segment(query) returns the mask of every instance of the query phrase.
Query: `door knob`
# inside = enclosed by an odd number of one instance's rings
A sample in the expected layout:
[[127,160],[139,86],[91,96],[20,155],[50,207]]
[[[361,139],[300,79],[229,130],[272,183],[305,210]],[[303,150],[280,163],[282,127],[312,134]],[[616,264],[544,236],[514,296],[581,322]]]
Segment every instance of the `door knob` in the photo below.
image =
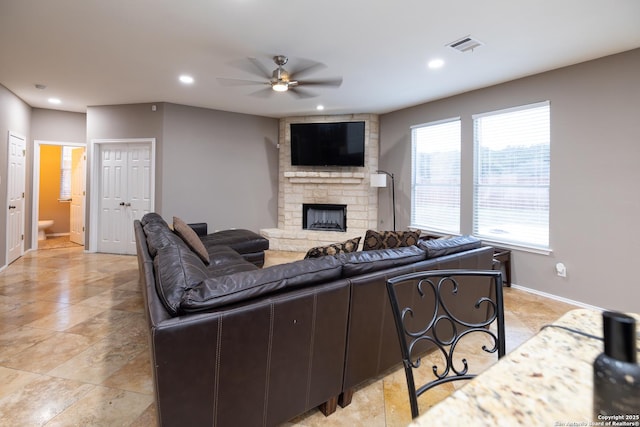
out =
[[131,206],[131,203],[128,202],[124,204],[124,206],[129,207]]
[[120,206],[125,206],[125,203],[124,202],[120,202],[119,205]]
[[16,206],[10,205],[7,207],[10,209],[16,209]]

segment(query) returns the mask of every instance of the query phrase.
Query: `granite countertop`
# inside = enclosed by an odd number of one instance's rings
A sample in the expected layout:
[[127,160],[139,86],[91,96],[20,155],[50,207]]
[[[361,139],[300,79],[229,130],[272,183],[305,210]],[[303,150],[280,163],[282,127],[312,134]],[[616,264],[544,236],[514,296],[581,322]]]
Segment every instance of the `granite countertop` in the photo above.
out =
[[[603,350],[603,342],[555,327],[547,327],[484,372],[428,411],[415,419],[411,426],[450,426],[455,425],[474,426],[547,426],[592,425],[593,361]],[[602,312],[578,308],[567,313],[552,324],[571,328],[602,337]],[[631,314],[636,320],[640,325],[640,314]]]

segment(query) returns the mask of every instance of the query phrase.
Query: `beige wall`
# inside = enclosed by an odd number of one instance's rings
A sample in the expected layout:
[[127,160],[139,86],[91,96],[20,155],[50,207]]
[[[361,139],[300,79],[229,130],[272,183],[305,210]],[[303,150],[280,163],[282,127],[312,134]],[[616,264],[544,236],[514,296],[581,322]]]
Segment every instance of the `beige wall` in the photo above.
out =
[[32,121],[31,126],[32,140],[39,140],[61,142],[86,143],[86,114],[82,113],[70,112],[37,108],[33,108],[32,113]]
[[163,130],[163,141],[162,180],[160,184],[163,201],[161,214],[169,221],[175,214],[189,222],[208,222],[210,231],[231,228],[245,228],[257,232],[261,228],[275,227],[277,222],[278,176],[278,119],[172,104],[165,104]]
[[[0,246],[0,267],[6,265],[6,245],[7,237],[6,233],[7,213],[6,205],[7,195],[7,166],[8,135],[10,131],[15,132],[25,137],[27,142],[27,160],[31,151],[29,143],[30,137],[31,107],[24,102],[10,91],[0,84],[0,199],[4,208],[0,210],[0,242],[4,242]],[[29,183],[27,180],[27,194],[25,200],[25,218],[29,218],[31,214],[31,207],[29,201]],[[25,226],[25,249],[27,249],[30,236],[29,229]],[[29,171],[31,170],[29,162],[27,161],[27,176],[30,175]]]
[[[472,139],[472,114],[479,113],[546,100],[551,102],[551,181],[550,204],[550,243],[553,253],[547,256],[520,251],[513,252],[514,281],[517,285],[604,308],[634,311],[640,311],[640,289],[632,269],[640,247],[640,199],[637,187],[640,181],[640,85],[640,49],[525,78],[383,115],[380,119],[380,168],[397,174],[398,223],[400,228],[409,226],[411,167],[409,126],[456,116],[462,117],[462,159],[464,191],[462,213],[465,234],[471,232]],[[567,268],[567,278],[560,278],[555,273],[556,262],[563,262]],[[389,214],[384,208],[378,213],[383,218]],[[388,204],[381,193],[380,207]]]

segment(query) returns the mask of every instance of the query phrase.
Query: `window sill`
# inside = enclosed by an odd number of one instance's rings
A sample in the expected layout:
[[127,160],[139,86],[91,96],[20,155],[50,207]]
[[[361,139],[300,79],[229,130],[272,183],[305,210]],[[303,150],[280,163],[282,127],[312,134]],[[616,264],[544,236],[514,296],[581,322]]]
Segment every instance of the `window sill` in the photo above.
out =
[[540,248],[515,244],[511,243],[505,243],[497,241],[482,239],[480,237],[476,236],[482,240],[483,244],[494,247],[507,249],[515,251],[525,252],[543,255],[551,255],[554,251],[550,248]]
[[[474,236],[481,240],[484,245],[507,249],[515,251],[525,252],[544,255],[551,255],[554,251],[550,248],[541,248],[501,242],[488,239],[484,239],[478,236]],[[423,236],[432,236],[436,238],[450,236],[460,236],[460,233],[448,233],[440,231],[432,231],[416,226],[409,226],[408,228],[413,231],[420,231]]]

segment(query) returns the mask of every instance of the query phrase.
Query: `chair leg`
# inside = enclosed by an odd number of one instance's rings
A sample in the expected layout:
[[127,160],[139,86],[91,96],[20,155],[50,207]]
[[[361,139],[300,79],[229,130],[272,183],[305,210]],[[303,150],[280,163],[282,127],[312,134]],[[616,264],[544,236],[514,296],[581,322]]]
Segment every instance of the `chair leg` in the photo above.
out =
[[409,398],[411,412],[412,418],[416,418],[419,414],[419,408],[417,400],[417,396],[413,374],[412,368],[408,366],[405,366],[405,373]]
[[319,406],[320,411],[326,416],[330,415],[336,411],[337,407],[338,398],[334,396]]
[[341,393],[338,399],[338,404],[343,408],[347,406],[351,403],[355,390],[354,388],[349,388]]

